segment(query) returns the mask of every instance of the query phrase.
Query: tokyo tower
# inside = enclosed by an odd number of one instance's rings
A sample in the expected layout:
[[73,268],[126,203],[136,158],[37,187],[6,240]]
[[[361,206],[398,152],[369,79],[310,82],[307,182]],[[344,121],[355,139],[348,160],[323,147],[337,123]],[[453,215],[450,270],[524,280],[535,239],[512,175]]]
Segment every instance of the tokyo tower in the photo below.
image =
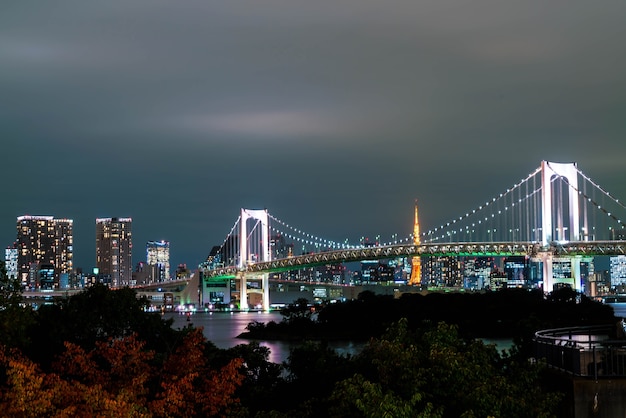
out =
[[[412,258],[412,265],[411,274],[409,282],[409,285],[415,285],[417,286],[421,285],[421,257],[416,256]],[[418,215],[418,210],[417,201],[416,199],[415,204],[414,225],[413,236],[415,245],[420,245],[420,231]]]

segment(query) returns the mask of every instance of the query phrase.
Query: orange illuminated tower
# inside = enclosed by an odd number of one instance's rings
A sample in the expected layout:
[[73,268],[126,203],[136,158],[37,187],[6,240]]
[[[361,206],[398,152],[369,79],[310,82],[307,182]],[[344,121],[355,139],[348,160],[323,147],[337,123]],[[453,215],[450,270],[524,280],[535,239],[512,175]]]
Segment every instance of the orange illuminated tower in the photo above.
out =
[[[412,258],[412,265],[411,274],[409,282],[409,285],[414,285],[418,286],[421,285],[421,256],[416,256]],[[414,240],[414,244],[419,246],[420,242],[420,229],[419,224],[418,211],[417,200],[415,201],[414,228],[413,234]]]

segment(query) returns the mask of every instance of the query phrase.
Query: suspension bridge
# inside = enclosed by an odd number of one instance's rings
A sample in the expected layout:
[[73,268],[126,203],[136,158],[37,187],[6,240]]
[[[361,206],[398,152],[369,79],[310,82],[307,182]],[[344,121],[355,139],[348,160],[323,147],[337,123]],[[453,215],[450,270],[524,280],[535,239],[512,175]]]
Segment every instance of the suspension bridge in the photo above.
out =
[[433,229],[420,233],[417,219],[413,233],[389,243],[355,243],[325,239],[295,227],[271,215],[268,210],[243,209],[221,245],[215,248],[206,262],[200,265],[203,287],[228,291],[233,278],[237,283],[241,308],[246,309],[250,293],[258,293],[266,310],[269,305],[268,274],[292,270],[341,263],[408,257],[414,259],[413,268],[420,270],[420,259],[436,257],[500,257],[523,256],[538,263],[541,267],[542,288],[549,293],[559,281],[553,274],[553,264],[567,262],[569,266],[572,287],[581,291],[580,257],[626,255],[626,229],[621,219],[626,215],[626,206],[579,170],[576,163],[559,163],[542,161],[539,167],[516,184],[477,207]]

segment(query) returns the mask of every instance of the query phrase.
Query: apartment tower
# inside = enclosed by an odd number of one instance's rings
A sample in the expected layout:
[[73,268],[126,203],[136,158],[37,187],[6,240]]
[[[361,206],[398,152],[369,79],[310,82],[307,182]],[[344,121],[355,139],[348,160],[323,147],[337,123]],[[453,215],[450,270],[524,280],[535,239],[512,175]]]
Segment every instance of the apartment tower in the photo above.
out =
[[39,273],[44,270],[52,273],[51,286],[58,286],[60,274],[69,274],[73,268],[73,219],[56,219],[51,216],[35,216],[25,215],[17,218],[17,233],[16,246],[18,251],[17,258],[17,272],[22,288],[35,288],[40,286]]
[[113,287],[124,286],[131,283],[132,275],[132,218],[98,218],[96,221],[96,265],[99,274],[110,275],[111,279],[111,283]]

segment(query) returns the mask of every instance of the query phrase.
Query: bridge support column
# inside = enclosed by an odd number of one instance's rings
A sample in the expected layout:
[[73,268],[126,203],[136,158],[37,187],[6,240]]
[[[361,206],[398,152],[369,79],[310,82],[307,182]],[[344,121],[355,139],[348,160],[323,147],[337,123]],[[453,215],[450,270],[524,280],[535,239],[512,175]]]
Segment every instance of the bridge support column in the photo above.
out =
[[270,310],[269,288],[269,275],[270,274],[267,273],[263,274],[262,282],[263,294],[263,310],[267,312]]
[[580,265],[582,260],[582,256],[574,256],[570,258],[571,262],[571,274],[574,281],[574,288],[578,293],[583,291],[581,279],[581,272]]
[[237,278],[239,282],[240,295],[239,302],[239,308],[242,310],[248,310],[248,304],[247,297],[248,299],[247,290],[247,277],[246,273],[241,272],[237,274]]
[[[264,311],[269,311],[270,306],[269,293],[269,273],[240,273],[238,276],[240,292],[240,310],[247,310],[251,307],[248,298],[255,299],[253,302],[253,308],[261,304]],[[258,284],[251,289],[248,289],[248,283],[255,283]]]
[[543,280],[543,293],[549,293],[553,291],[553,257],[552,252],[548,251],[542,251],[538,253],[538,255],[542,263],[543,271],[542,270]]
[[[584,257],[579,255],[569,256],[555,256],[550,253],[541,252],[540,254],[543,265],[543,274],[544,292],[549,293],[553,291],[555,284],[563,284],[570,285],[572,289],[578,292],[584,292],[583,285],[581,267],[582,262],[588,263],[589,267],[587,273],[587,278],[593,271],[593,259],[590,257]],[[556,272],[557,278],[554,277]]]

